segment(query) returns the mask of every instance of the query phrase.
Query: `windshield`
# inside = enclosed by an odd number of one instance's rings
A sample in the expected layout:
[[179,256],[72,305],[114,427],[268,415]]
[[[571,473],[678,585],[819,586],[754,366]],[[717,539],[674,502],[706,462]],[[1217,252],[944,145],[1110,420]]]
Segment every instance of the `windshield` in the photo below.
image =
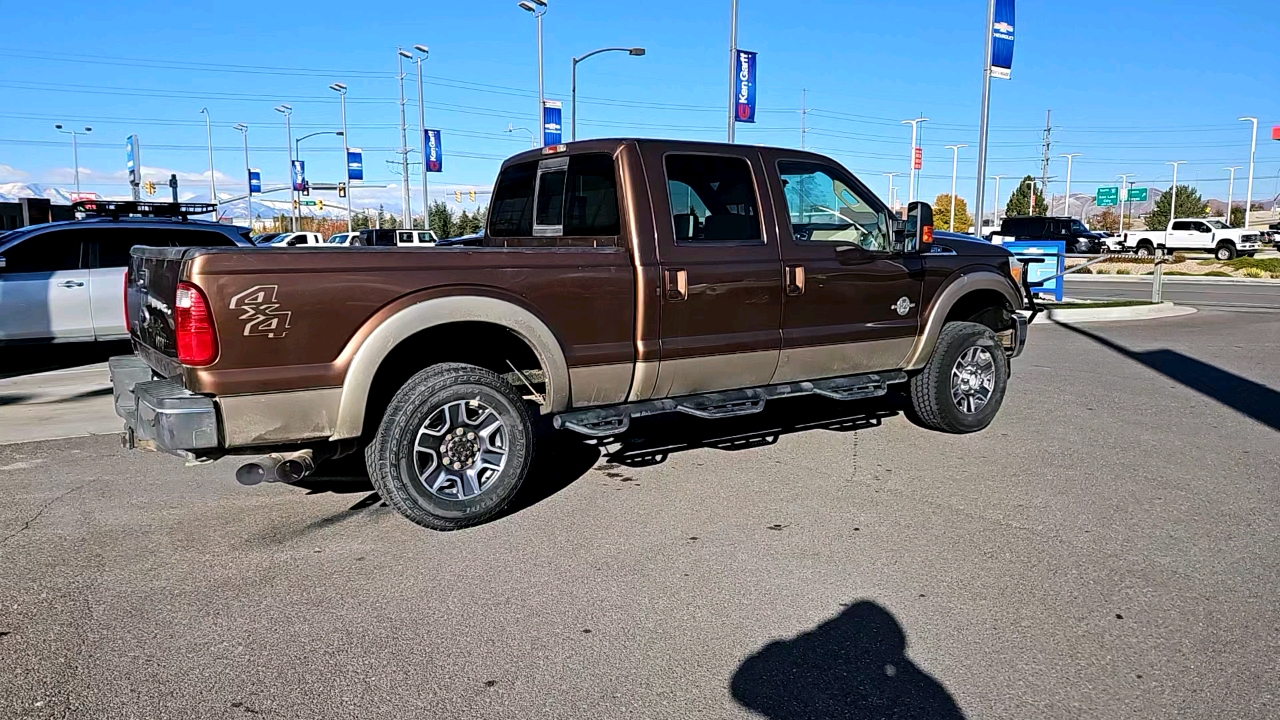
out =
[[346,234],[339,234],[335,235],[328,240],[328,243],[335,244],[344,244],[349,236]]
[[267,244],[282,234],[280,233],[265,233],[253,237],[253,242],[256,244]]
[[1072,232],[1077,234],[1086,233],[1092,232],[1086,228],[1084,224],[1078,220],[1072,220],[1071,227]]
[[1229,229],[1229,226],[1220,221],[1214,220],[1205,221],[1211,228],[1216,229]]

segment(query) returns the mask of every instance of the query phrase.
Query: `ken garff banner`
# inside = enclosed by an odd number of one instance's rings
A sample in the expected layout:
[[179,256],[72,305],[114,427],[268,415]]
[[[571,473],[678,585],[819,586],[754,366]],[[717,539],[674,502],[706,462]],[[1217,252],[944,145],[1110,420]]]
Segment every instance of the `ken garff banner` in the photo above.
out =
[[1013,57],[1014,47],[1015,0],[995,0],[994,19],[992,30],[992,57],[991,77],[1009,80]]
[[300,192],[306,189],[305,170],[305,162],[300,160],[294,160],[292,163],[292,189]]
[[249,187],[249,191],[250,195],[255,194],[260,194],[262,191],[260,169],[249,169],[248,173]]
[[737,89],[735,105],[735,118],[737,122],[748,123],[755,123],[756,105],[756,76],[757,52],[737,50]]
[[562,107],[560,101],[546,100],[543,107],[543,146],[561,145],[562,137]]
[[425,132],[425,145],[427,149],[426,157],[427,167],[427,172],[442,172],[443,150],[440,130],[434,129],[427,129]]
[[347,180],[363,180],[363,173],[362,148],[348,148],[347,153]]

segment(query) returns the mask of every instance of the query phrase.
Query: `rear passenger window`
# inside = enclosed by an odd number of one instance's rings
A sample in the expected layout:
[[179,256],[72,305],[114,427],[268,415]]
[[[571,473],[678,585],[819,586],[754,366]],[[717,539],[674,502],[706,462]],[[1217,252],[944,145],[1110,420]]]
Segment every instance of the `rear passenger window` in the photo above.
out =
[[[605,153],[588,153],[566,157],[556,157],[512,166],[503,171],[495,188],[490,213],[489,236],[497,238],[587,238],[612,237],[621,234],[614,157]],[[560,243],[544,241],[539,246],[556,246]]]
[[82,243],[83,231],[61,231],[44,233],[31,237],[0,253],[6,259],[5,267],[0,268],[0,274],[51,272],[76,270],[88,267],[87,260],[82,264]]
[[488,234],[494,237],[528,237],[532,235],[534,185],[539,164],[535,161],[511,166],[502,171],[492,198]]
[[756,196],[750,165],[743,158],[685,154],[669,154],[665,160],[672,217],[676,241],[681,242],[761,242],[762,237]]
[[1171,229],[1175,231],[1192,231],[1194,228],[1193,223],[1185,221],[1180,222],[1174,222]]

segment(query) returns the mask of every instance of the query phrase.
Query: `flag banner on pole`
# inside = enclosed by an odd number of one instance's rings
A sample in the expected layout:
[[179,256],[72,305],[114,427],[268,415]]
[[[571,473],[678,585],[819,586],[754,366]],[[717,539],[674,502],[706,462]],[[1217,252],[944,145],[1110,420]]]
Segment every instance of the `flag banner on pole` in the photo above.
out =
[[442,168],[443,152],[441,134],[440,130],[434,129],[427,129],[425,132],[425,139],[427,171],[437,173],[442,172]]
[[142,183],[139,143],[138,136],[135,133],[127,138],[126,147],[126,168],[128,173],[130,185],[138,185]]
[[294,191],[302,191],[306,189],[305,172],[305,162],[300,160],[294,160],[292,163],[292,187]]
[[1014,46],[1015,0],[995,0],[994,24],[992,28],[991,77],[1009,80],[1012,65]]
[[562,106],[560,101],[545,100],[543,107],[543,146],[558,145],[562,140]]
[[757,52],[737,50],[737,89],[735,105],[735,121],[743,123],[755,123],[756,105],[756,88]]
[[363,171],[362,148],[348,148],[347,153],[347,180],[363,180]]
[[249,191],[250,195],[255,194],[260,194],[262,191],[260,171],[257,169],[249,169],[248,173],[249,187]]

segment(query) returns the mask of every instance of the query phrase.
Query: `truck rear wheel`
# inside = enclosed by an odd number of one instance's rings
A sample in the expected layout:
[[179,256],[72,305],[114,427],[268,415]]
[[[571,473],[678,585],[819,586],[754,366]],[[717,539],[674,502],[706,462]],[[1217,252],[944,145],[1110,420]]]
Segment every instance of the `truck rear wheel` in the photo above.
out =
[[476,366],[452,363],[431,366],[410,378],[392,398],[375,437],[365,452],[370,478],[381,496],[403,515],[417,524],[436,530],[454,530],[482,523],[502,513],[517,493],[528,472],[533,455],[534,435],[529,411],[516,391],[497,374]]
[[999,410],[1005,394],[1008,375],[1008,366],[1001,343],[990,328],[976,323],[957,322],[946,324],[942,330],[932,356],[921,372],[910,380],[910,395],[916,422],[928,428],[948,433],[963,434],[982,430],[990,424]]

